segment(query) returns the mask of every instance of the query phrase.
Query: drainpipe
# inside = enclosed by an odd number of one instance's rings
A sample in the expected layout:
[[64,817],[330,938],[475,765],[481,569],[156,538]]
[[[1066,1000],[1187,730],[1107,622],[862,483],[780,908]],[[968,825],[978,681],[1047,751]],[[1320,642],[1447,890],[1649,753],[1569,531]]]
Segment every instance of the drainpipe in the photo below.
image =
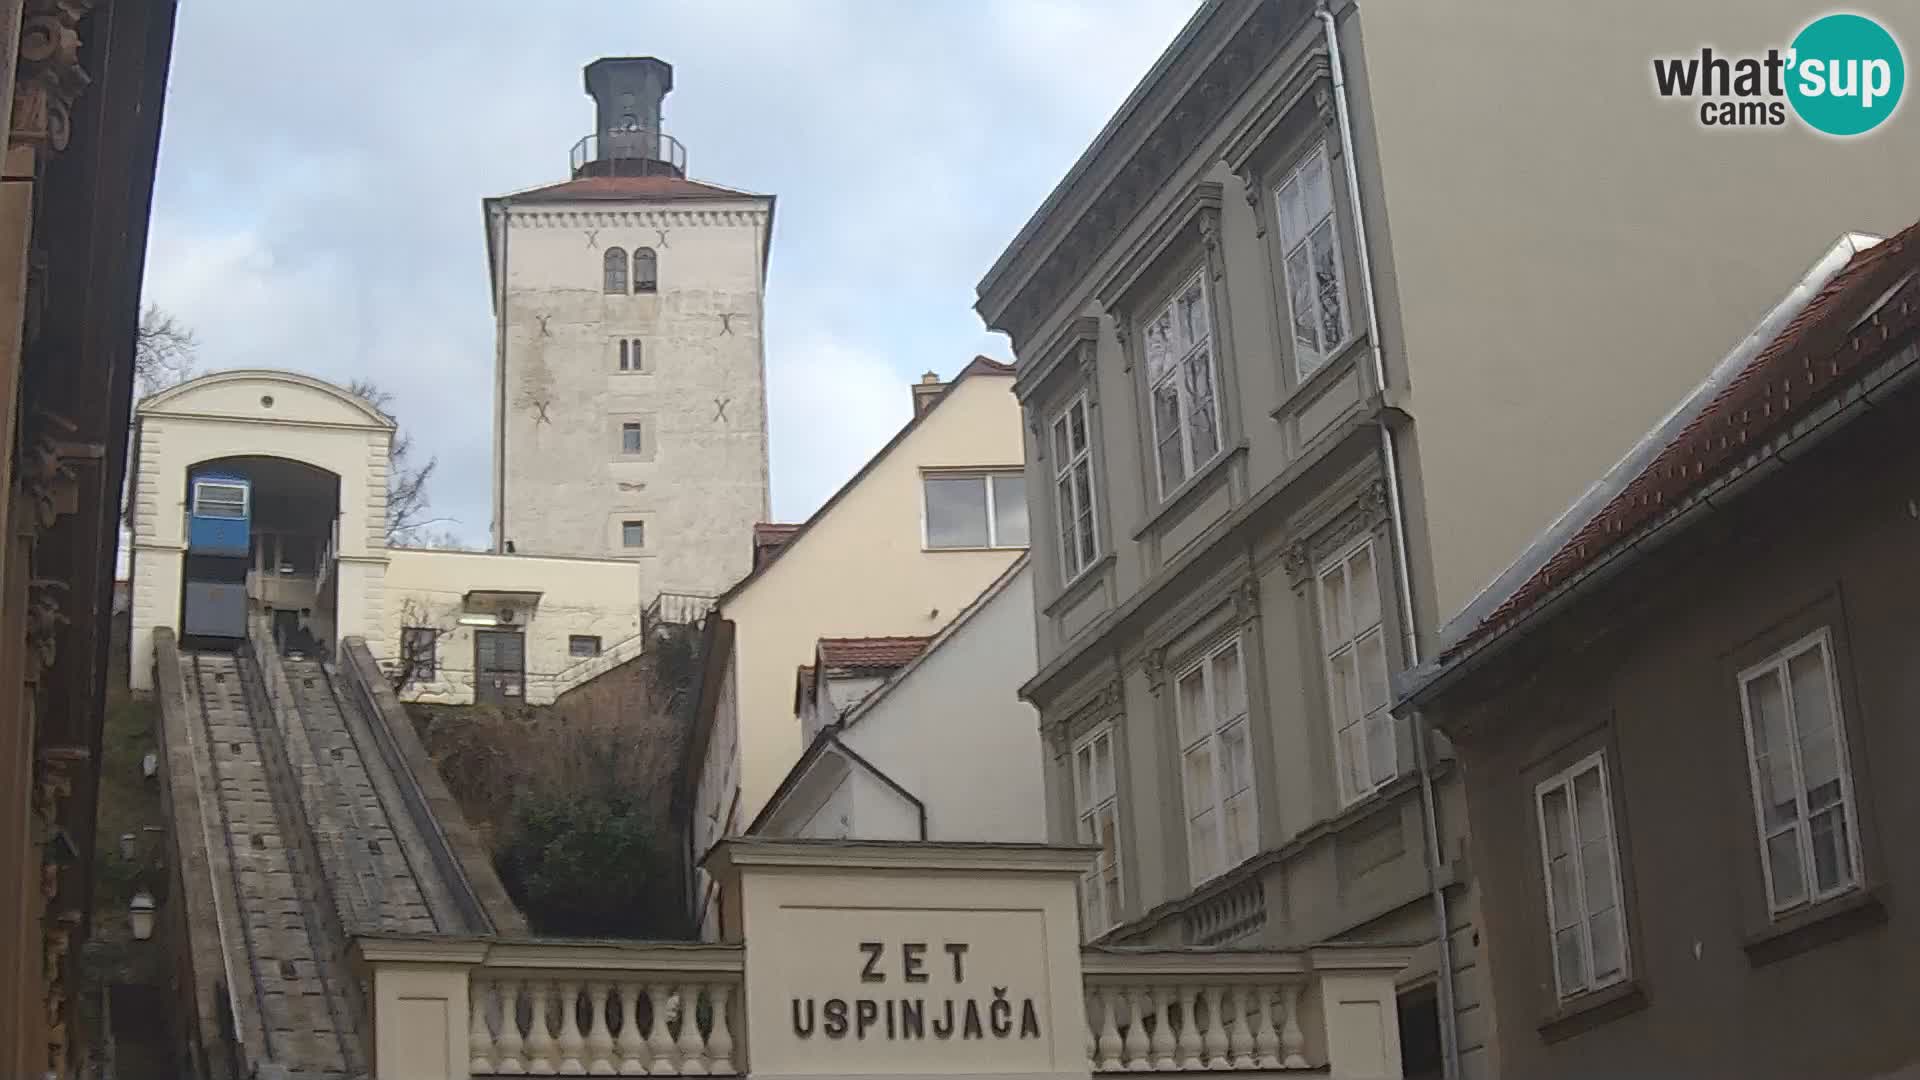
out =
[[[1337,23],[1325,0],[1321,0],[1314,13],[1323,25],[1347,187],[1364,292],[1370,358],[1376,389],[1383,401],[1378,424],[1383,472],[1385,477],[1405,664],[1410,669],[1421,663],[1412,596],[1403,492],[1397,463],[1396,442],[1384,410],[1387,382],[1368,241],[1356,163],[1356,148],[1348,102]],[[1445,1079],[1458,1080],[1460,1071],[1454,976],[1447,903],[1439,876],[1443,861],[1437,826],[1437,808],[1428,743],[1429,730],[1422,714],[1413,715],[1413,741],[1421,796],[1426,872],[1439,952],[1437,991]]]
[[[498,278],[495,290],[497,341],[494,415],[495,429],[493,454],[494,478],[494,523],[493,553],[498,554],[507,552],[505,505],[506,374],[507,356],[507,303],[508,247],[510,228],[511,201],[503,198],[497,205],[498,256],[496,270]],[[496,225],[489,222],[490,229]]]

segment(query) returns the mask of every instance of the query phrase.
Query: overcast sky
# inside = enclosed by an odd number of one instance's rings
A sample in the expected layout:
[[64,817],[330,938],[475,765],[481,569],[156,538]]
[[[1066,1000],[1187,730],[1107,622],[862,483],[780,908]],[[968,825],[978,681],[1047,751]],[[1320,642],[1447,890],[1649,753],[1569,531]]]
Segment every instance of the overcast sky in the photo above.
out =
[[664,126],[687,145],[692,176],[779,196],[767,314],[774,513],[780,520],[802,520],[908,418],[910,380],[929,368],[949,377],[977,352],[1009,360],[1006,339],[986,332],[971,307],[975,283],[1192,13],[1195,0],[804,0],[644,2],[640,0],[398,0],[301,4],[254,0],[187,0],[179,14],[144,293],[192,328],[200,341],[199,369],[278,366],[336,380],[371,376],[395,395],[398,419],[439,462],[431,500],[466,541],[484,542],[489,524],[492,342],[480,199],[565,177],[569,146],[593,126],[580,68],[599,55],[658,55],[676,68]]

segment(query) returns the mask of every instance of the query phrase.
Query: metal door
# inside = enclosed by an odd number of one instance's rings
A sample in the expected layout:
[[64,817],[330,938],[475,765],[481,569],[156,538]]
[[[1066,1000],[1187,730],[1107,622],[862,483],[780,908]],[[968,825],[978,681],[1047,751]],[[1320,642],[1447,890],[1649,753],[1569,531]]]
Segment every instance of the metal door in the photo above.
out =
[[524,679],[524,637],[517,631],[495,630],[476,630],[474,635],[475,645],[475,701],[480,704],[517,702],[523,699]]

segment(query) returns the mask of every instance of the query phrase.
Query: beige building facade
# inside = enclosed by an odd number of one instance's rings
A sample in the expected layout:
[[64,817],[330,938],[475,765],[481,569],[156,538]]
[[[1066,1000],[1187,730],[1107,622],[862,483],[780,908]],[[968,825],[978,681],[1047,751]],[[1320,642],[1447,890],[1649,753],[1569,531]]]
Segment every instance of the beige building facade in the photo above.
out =
[[1694,103],[1660,98],[1651,75],[1655,56],[1784,47],[1808,16],[1785,2],[1587,9],[1515,4],[1466,16],[1416,3],[1206,2],[980,283],[980,313],[1015,342],[1033,503],[1039,672],[1024,688],[1047,732],[1052,836],[1103,845],[1103,885],[1089,929],[1112,941],[1427,941],[1400,979],[1410,1073],[1479,1077],[1496,1071],[1458,775],[1449,745],[1389,709],[1392,674],[1421,659],[1443,624],[1670,406],[1836,236],[1854,230],[1890,231],[1911,218],[1920,129],[1904,114],[1867,139],[1829,140],[1801,127],[1708,131]]
[[640,604],[662,591],[714,595],[751,569],[745,536],[769,514],[763,316],[774,199],[686,178],[686,149],[657,128],[661,98],[671,86],[671,68],[652,57],[599,60],[587,69],[587,85],[600,107],[602,128],[575,146],[570,180],[484,201],[496,330],[494,549],[524,554],[629,559],[640,565]]
[[[795,673],[814,660],[819,638],[834,636],[931,636],[953,619],[1024,552],[1026,496],[1021,490],[1021,436],[1011,368],[978,357],[935,394],[915,393],[917,415],[769,559],[722,595],[707,628],[706,669],[687,772],[690,779],[690,847],[696,860],[722,837],[741,834],[806,748],[795,708]],[[696,902],[711,933],[713,929],[712,879],[697,871]]]

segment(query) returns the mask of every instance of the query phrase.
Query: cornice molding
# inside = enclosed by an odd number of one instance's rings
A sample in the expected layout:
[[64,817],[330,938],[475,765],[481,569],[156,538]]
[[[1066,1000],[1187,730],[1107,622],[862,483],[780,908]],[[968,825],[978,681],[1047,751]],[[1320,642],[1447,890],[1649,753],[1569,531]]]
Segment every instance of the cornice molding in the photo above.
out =
[[1128,226],[1182,165],[1190,159],[1281,46],[1290,28],[1298,21],[1299,6],[1279,0],[1263,0],[1133,152],[1112,174],[1005,304],[998,316],[990,319],[990,328],[1008,333],[1017,342],[1029,336],[1088,273],[1093,264],[1106,253],[1119,232]]
[[1015,394],[1024,401],[1034,393],[1065,364],[1072,363],[1077,367],[1079,376],[1090,380],[1096,360],[1100,321],[1096,316],[1084,315],[1070,321],[1041,348],[1034,352],[1035,362],[1024,365],[1015,382]]
[[1219,216],[1224,194],[1223,186],[1218,181],[1204,180],[1193,184],[1161,215],[1159,220],[1125,257],[1094,289],[1094,298],[1106,309],[1113,312],[1131,312],[1135,294],[1151,275],[1151,271],[1179,248],[1186,233],[1192,229],[1195,241],[1204,254],[1216,281],[1222,268],[1218,257]]
[[522,229],[605,227],[737,227],[764,224],[770,215],[764,210],[669,210],[651,209],[645,210],[579,209],[557,210],[511,207],[506,216],[509,228]]

